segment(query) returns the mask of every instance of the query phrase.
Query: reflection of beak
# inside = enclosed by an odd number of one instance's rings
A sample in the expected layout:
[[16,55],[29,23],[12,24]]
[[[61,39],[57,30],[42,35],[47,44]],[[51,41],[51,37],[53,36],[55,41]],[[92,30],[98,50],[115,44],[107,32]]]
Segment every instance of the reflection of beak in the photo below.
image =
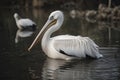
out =
[[48,20],[39,33],[31,45],[28,49],[29,52],[32,48],[34,46],[41,40],[44,34],[47,30],[48,29],[53,25],[56,24],[57,20],[58,19],[55,19],[51,21]]

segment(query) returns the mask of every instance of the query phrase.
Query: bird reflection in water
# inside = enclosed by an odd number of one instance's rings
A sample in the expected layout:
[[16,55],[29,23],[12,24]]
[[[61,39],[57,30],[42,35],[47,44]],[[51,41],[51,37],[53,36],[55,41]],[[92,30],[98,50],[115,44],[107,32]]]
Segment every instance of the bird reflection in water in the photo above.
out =
[[89,73],[90,75],[90,73],[89,69],[92,69],[90,68],[86,68],[87,64],[86,66],[86,62],[88,64],[92,62],[93,61],[92,59],[88,61],[84,60],[83,59],[83,63],[81,60],[77,60],[77,59],[73,61],[58,60],[50,59],[52,58],[47,58],[47,59],[44,64],[43,66],[43,70],[42,75],[43,80],[49,80],[47,79],[54,80],[69,80],[84,79],[86,75],[88,79],[89,77],[89,80],[91,80],[90,77]]
[[92,69],[93,71],[94,67],[93,65],[91,66],[87,66],[91,64],[91,63],[93,64],[94,62],[94,60],[92,59],[87,60],[89,59],[76,60],[78,59],[70,61],[62,60],[47,58],[44,63],[42,67],[42,70],[40,70],[41,65],[37,66],[37,70],[36,67],[36,65],[35,65],[31,67],[29,67],[28,71],[30,75],[30,78],[34,79],[45,80],[76,80],[83,79],[92,80],[91,77],[91,73],[92,75],[91,71]]
[[49,58],[48,57],[44,64],[43,69],[43,73],[42,74],[43,80],[49,79],[53,79],[53,80],[57,78],[58,74],[57,71],[58,73],[57,69],[58,70],[68,62],[64,60],[56,60]]
[[[55,60],[50,58],[47,58],[44,62],[44,63],[42,67],[42,72],[39,68],[42,66],[40,64],[37,68],[36,70],[34,67],[34,66],[28,68],[28,71],[30,75],[31,80],[32,79],[38,79],[42,78],[42,80],[48,80],[48,79],[52,80],[56,80],[56,79],[58,76],[57,70],[62,70],[62,66],[63,67],[70,61],[61,60],[57,60],[59,59]],[[41,75],[38,74],[39,72],[40,74]],[[36,68],[36,65],[35,66]]]
[[18,29],[16,33],[15,42],[16,43],[17,43],[21,40],[20,39],[24,38],[29,37],[34,33],[34,31],[24,30]]

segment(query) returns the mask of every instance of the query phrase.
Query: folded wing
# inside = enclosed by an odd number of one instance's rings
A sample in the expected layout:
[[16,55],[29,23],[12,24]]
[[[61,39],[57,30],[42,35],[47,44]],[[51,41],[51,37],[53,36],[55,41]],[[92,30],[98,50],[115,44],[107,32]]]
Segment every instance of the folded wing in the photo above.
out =
[[94,41],[87,37],[76,36],[64,35],[65,36],[61,36],[55,37],[54,44],[55,49],[60,52],[64,53],[68,55],[79,57],[86,57],[86,55],[96,58],[102,57],[101,53],[100,55],[99,53],[98,46],[93,42]]

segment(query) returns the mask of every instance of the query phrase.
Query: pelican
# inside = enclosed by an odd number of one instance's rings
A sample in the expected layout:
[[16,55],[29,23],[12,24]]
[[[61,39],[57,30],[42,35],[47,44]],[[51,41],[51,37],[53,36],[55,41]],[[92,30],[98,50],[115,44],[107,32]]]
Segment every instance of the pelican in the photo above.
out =
[[75,58],[86,58],[84,57],[88,56],[95,58],[99,58],[102,57],[102,54],[99,53],[99,51],[98,47],[90,38],[86,37],[79,36],[65,35],[61,35],[53,37],[51,37],[51,34],[59,29],[63,23],[64,19],[64,17],[63,12],[62,12],[58,10],[53,12],[52,12],[49,17],[47,21],[41,30],[38,34],[37,36],[31,45],[28,49],[28,51],[30,51],[32,47],[36,45],[41,39],[41,43],[42,49],[47,56],[54,59],[58,59],[71,60]]
[[23,18],[19,18],[21,17],[16,13],[15,12],[14,16],[16,23],[16,24],[18,28],[19,29],[23,29],[21,30],[26,29],[34,31],[36,28],[36,23],[31,20],[27,18],[21,19]]

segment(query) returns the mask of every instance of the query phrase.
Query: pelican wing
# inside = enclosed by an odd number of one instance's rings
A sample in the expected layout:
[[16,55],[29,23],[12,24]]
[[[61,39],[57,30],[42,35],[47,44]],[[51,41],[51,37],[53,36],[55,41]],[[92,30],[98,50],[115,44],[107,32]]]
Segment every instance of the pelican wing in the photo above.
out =
[[18,21],[18,25],[23,26],[31,26],[36,25],[32,20],[28,19],[21,19]]
[[61,53],[67,54],[68,55],[80,57],[86,57],[86,55],[93,57],[98,57],[99,54],[98,47],[90,38],[86,37],[76,36],[65,35],[63,36],[58,36],[54,38],[54,45],[55,49]]

